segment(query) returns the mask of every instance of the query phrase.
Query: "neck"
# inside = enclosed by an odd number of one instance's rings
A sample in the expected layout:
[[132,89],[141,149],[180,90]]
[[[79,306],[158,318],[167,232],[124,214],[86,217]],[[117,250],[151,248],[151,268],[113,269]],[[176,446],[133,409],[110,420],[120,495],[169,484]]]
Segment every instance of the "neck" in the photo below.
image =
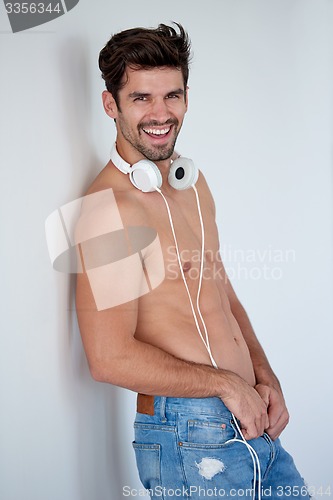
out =
[[[121,158],[127,163],[131,165],[139,161],[147,158],[130,144],[126,141],[122,141],[118,136],[116,140],[116,149]],[[172,156],[166,160],[154,161],[155,165],[157,166],[160,171],[163,180],[163,184],[165,185],[169,172],[171,162],[179,156],[175,151]]]
[[171,162],[171,158],[157,162],[154,162],[158,168],[162,176],[164,186],[167,185],[167,180],[170,168]]

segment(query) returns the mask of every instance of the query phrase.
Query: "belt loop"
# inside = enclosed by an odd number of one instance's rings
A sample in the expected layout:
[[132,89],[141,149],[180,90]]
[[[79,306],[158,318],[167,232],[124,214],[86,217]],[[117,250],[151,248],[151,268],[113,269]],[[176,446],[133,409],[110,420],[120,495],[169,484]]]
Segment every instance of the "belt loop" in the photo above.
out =
[[166,397],[160,397],[160,415],[161,421],[165,423],[167,421],[166,414]]

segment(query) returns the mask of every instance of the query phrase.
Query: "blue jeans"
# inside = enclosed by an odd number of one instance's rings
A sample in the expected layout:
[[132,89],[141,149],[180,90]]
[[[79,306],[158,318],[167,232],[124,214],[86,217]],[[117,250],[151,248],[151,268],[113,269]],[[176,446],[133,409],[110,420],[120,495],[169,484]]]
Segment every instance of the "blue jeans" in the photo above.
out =
[[153,416],[137,413],[134,425],[135,431],[135,441],[133,442],[140,479],[152,498],[166,499],[189,498],[193,500],[227,497],[258,500],[258,486],[260,490],[262,499],[275,499],[297,497],[301,500],[310,498],[304,481],[297,470],[292,458],[282,447],[279,439],[272,441],[267,434],[247,442],[255,451],[260,461],[260,481],[254,467],[255,461],[246,445],[242,442],[231,413],[219,398],[206,398],[200,399],[155,397],[154,407],[156,412]]

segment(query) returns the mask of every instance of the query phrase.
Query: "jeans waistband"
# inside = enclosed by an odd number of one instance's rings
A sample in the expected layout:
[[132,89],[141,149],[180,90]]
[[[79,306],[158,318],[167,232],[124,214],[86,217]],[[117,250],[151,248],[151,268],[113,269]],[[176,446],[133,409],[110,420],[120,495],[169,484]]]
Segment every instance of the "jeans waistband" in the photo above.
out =
[[166,411],[176,412],[204,414],[231,417],[231,413],[221,399],[217,397],[201,398],[180,398],[166,397],[154,396],[154,408],[160,412],[164,407]]
[[137,405],[137,409],[138,413],[142,413],[150,415],[159,414],[163,414],[167,411],[174,412],[192,413],[193,412],[201,414],[225,416],[230,417],[231,413],[220,398],[216,397],[202,398],[181,398],[158,396],[150,396],[142,394],[138,394]]

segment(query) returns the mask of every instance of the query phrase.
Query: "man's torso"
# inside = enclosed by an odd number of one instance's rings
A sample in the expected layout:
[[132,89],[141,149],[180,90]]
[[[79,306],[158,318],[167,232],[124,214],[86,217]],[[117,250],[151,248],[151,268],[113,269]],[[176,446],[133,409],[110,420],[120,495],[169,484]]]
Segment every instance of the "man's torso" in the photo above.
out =
[[[189,300],[179,267],[174,240],[164,200],[158,192],[143,193],[134,188],[127,177],[109,163],[97,178],[91,187],[89,193],[112,187],[125,229],[139,226],[152,228],[157,233],[163,256],[165,278],[159,286],[139,298],[137,325],[135,335],[136,339],[155,346],[179,358],[197,363],[211,364],[207,350],[197,331]],[[201,206],[205,237],[205,255],[199,305],[208,333],[209,341],[214,359],[219,367],[237,373],[251,385],[255,384],[254,372],[248,349],[238,324],[232,313],[226,287],[226,278],[219,254],[219,243],[212,198],[202,175],[200,174],[197,186]],[[179,192],[164,184],[161,188],[167,199],[171,212],[183,270],[202,334],[205,338],[204,327],[199,316],[197,306],[197,295],[199,283],[202,239],[200,222],[194,189]]]

